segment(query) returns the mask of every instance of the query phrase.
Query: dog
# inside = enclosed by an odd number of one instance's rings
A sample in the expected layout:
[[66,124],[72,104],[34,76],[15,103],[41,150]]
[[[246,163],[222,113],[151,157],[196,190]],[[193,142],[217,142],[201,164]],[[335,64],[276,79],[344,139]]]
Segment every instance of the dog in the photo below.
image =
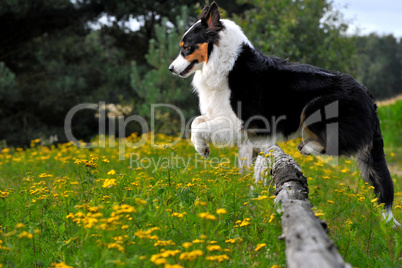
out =
[[378,203],[385,203],[385,217],[399,225],[394,219],[391,208],[394,198],[393,182],[386,163],[380,126],[376,105],[367,89],[350,76],[341,72],[331,71],[310,65],[293,63],[274,57],[264,55],[254,48],[239,26],[227,19],[221,19],[218,5],[214,2],[209,6],[205,6],[199,20],[184,33],[180,43],[180,53],[168,68],[171,72],[183,78],[195,74],[192,83],[199,97],[201,116],[196,117],[191,126],[191,140],[197,151],[204,157],[208,157],[210,150],[207,143],[212,143],[217,146],[237,145],[249,140],[255,149],[280,139],[288,139],[302,134],[304,139],[297,147],[303,155],[317,154],[357,156],[357,162],[363,178],[374,186],[374,191],[378,198]]

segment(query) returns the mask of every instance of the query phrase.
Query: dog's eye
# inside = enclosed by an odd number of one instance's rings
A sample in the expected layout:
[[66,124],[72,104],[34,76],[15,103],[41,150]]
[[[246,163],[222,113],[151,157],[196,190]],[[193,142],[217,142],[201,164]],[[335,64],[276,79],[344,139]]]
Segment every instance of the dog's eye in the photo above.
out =
[[189,46],[183,46],[183,50],[184,48],[187,52],[188,50],[189,52],[190,48]]

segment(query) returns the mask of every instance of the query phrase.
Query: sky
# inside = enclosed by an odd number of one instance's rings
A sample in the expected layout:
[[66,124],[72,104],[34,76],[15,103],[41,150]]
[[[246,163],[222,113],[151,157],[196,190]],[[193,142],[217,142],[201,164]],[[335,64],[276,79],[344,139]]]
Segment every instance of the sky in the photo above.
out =
[[[338,8],[344,15],[346,20],[353,19],[353,25],[357,26],[359,30],[359,34],[368,34],[372,32],[376,32],[381,35],[386,34],[392,34],[398,38],[402,38],[402,0],[334,0],[334,6]],[[348,33],[356,33],[356,27],[350,27]]]

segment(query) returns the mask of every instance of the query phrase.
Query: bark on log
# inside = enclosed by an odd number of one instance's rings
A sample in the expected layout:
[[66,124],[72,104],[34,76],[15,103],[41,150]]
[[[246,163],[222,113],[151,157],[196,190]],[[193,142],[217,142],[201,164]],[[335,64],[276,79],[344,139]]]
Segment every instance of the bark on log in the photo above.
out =
[[[271,170],[271,174],[276,187],[276,197],[275,201],[282,211],[282,225],[283,233],[279,238],[285,240],[286,244],[286,251],[287,267],[292,268],[308,268],[347,267],[351,267],[351,265],[346,263],[338,252],[335,244],[327,235],[326,223],[317,218],[311,210],[312,206],[308,199],[308,186],[307,181],[302,172],[300,167],[294,159],[285,153],[276,144],[264,149],[264,153],[273,152],[275,159]],[[261,174],[264,170],[262,156],[257,156],[256,168],[260,173],[256,175],[256,180],[261,180]]]

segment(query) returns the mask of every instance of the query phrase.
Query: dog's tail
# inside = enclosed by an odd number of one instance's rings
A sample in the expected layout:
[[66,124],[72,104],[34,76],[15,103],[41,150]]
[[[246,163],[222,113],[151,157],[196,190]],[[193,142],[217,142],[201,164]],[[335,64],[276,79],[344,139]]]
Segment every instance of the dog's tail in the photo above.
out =
[[[358,166],[365,181],[370,183],[375,187],[374,191],[378,198],[378,203],[385,203],[385,208],[384,217],[389,221],[393,219],[392,206],[394,199],[394,191],[393,182],[386,163],[383,145],[384,145],[380,127],[380,122],[377,116],[375,123],[375,129],[373,137],[372,144],[360,151],[357,162]],[[400,225],[397,221],[393,220],[396,225]]]

